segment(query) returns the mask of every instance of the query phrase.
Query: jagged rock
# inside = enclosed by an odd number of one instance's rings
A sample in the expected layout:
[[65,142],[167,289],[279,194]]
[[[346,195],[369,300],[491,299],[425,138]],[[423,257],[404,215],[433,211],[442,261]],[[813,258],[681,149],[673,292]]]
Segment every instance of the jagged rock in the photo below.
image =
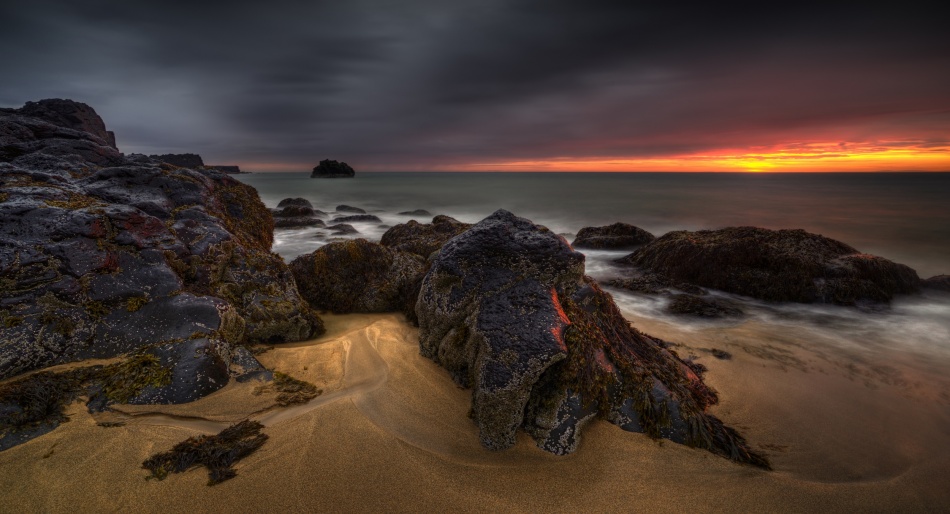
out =
[[333,219],[334,222],[371,222],[380,223],[381,219],[374,215],[366,214],[355,214],[357,215],[340,216]]
[[655,236],[640,228],[629,224],[617,222],[611,225],[599,227],[585,227],[579,231],[572,245],[576,248],[609,249],[631,249],[648,243],[654,240]]
[[732,227],[718,230],[670,232],[618,261],[647,271],[665,276],[676,282],[684,282],[770,301],[786,301],[848,305],[865,302],[888,302],[894,295],[917,292],[921,284],[915,270],[880,257],[864,254],[841,242],[800,230],[771,230],[753,227]]
[[184,154],[174,154],[152,155],[149,156],[150,158],[175,166],[195,169],[201,167],[205,166],[202,158],[198,154],[186,153]]
[[622,428],[701,447],[735,460],[768,467],[766,460],[752,452],[741,436],[705,411],[719,399],[695,371],[663,344],[631,328],[610,297],[591,279],[584,276],[584,255],[574,251],[562,237],[502,209],[446,243],[434,259],[423,280],[416,307],[419,322],[421,354],[444,367],[459,385],[473,388],[471,416],[479,429],[482,445],[493,450],[512,447],[518,427],[527,431],[542,449],[559,455],[575,451],[583,425],[599,416]]
[[318,166],[314,167],[310,178],[351,178],[355,176],[355,170],[346,163],[327,159],[320,161]]
[[398,212],[399,215],[410,216],[431,217],[432,215],[431,213],[423,209],[416,209],[418,210]]
[[346,235],[357,234],[360,232],[350,224],[340,224],[330,225],[326,227],[331,231],[331,235]]
[[921,286],[928,289],[950,292],[950,275],[938,275],[922,281]]
[[348,241],[331,243],[309,254],[298,257],[291,262],[290,266],[302,295],[314,308],[338,313],[399,311],[403,309],[405,292],[425,269],[423,260],[416,255],[392,250],[376,243],[368,242],[363,238]]
[[385,232],[380,241],[383,245],[397,250],[411,252],[426,258],[434,252],[440,249],[447,241],[469,229],[473,225],[460,222],[448,216],[441,215],[433,218],[432,224],[420,224],[414,220],[394,226]]
[[28,102],[18,111],[21,115],[43,120],[57,126],[64,127],[96,136],[113,149],[117,149],[114,132],[107,130],[103,121],[89,105],[69,100],[57,99],[47,99],[36,102]]
[[[26,109],[0,111],[0,259],[0,379],[43,367],[93,357],[109,357],[149,349],[168,366],[174,378],[168,388],[150,392],[139,401],[186,402],[225,384],[231,349],[242,343],[297,341],[322,332],[322,322],[299,294],[286,264],[270,251],[273,238],[273,219],[254,189],[216,170],[179,168],[139,155],[122,156],[99,135],[75,130],[76,123],[67,119],[61,127],[23,113]],[[91,109],[79,103],[73,111],[60,104],[56,112],[81,112],[88,126],[105,127]]]
[[363,209],[346,205],[338,205],[335,210],[338,212],[341,212],[359,214],[366,214],[366,211]]
[[688,294],[677,294],[672,296],[671,302],[667,307],[667,311],[674,314],[695,316],[707,318],[726,318],[742,316],[743,312],[740,308],[731,302],[725,300]]

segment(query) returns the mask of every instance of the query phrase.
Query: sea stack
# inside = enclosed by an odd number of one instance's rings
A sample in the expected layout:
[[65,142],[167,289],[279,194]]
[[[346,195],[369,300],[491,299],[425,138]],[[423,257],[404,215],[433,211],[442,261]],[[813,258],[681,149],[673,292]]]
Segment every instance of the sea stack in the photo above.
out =
[[314,167],[310,178],[353,178],[355,175],[355,171],[347,163],[329,159],[321,160],[318,166]]

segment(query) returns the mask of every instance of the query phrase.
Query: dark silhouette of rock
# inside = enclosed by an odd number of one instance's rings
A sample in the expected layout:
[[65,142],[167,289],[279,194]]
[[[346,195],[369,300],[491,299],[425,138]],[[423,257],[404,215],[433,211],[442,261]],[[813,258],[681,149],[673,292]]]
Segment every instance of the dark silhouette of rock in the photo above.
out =
[[743,312],[738,306],[731,302],[721,299],[715,298],[708,296],[700,296],[688,294],[677,294],[672,296],[671,302],[666,309],[673,314],[695,316],[706,318],[729,318],[742,316]]
[[[151,355],[172,379],[166,384],[149,386],[122,401],[172,403],[190,401],[223,386],[228,381],[230,361],[238,345],[304,340],[322,332],[322,322],[299,294],[287,265],[270,251],[273,240],[273,219],[254,189],[217,170],[180,168],[139,155],[123,156],[96,134],[75,130],[76,122],[67,118],[62,126],[47,121],[54,116],[28,117],[20,110],[0,110],[0,251],[0,379],[43,367],[89,358],[107,358],[122,355]],[[81,103],[71,111],[60,102],[55,112],[81,112],[89,126],[105,127],[90,118],[96,113]]]
[[398,250],[417,254],[425,258],[442,247],[449,240],[468,229],[473,225],[460,222],[448,216],[441,215],[434,217],[431,224],[421,224],[413,220],[392,227],[383,235],[380,242],[385,246]]
[[244,174],[237,165],[210,165],[207,167],[212,168],[225,173],[232,174]]
[[290,228],[313,227],[317,227],[322,228],[326,226],[323,220],[312,216],[300,216],[296,217],[275,217],[275,229]]
[[277,206],[279,208],[290,206],[307,207],[313,209],[311,202],[303,198],[287,198],[280,201]]
[[445,368],[459,385],[473,388],[471,416],[479,429],[482,445],[495,450],[513,446],[517,428],[523,428],[546,451],[563,454],[575,451],[583,426],[592,419],[601,417],[623,428],[700,447],[735,460],[767,467],[768,463],[749,449],[743,438],[705,410],[719,400],[697,373],[665,345],[635,330],[623,317],[610,296],[584,274],[584,255],[574,251],[562,237],[502,209],[446,243],[434,259],[422,282],[416,309],[420,325],[420,352]]
[[631,249],[653,241],[656,237],[644,230],[632,225],[618,222],[611,225],[599,227],[585,227],[579,231],[572,245],[576,248],[609,249]]
[[330,225],[326,227],[330,230],[332,235],[346,235],[357,234],[360,232],[351,225],[342,223],[340,224]]
[[205,166],[203,161],[199,154],[186,153],[184,154],[174,154],[152,155],[148,156],[154,159],[175,166],[193,169]]
[[950,292],[950,275],[938,275],[922,281],[921,286],[928,289]]
[[355,171],[347,163],[340,161],[326,159],[321,161],[318,166],[314,167],[310,178],[351,178],[355,176]]
[[291,262],[290,266],[302,295],[317,309],[337,313],[398,311],[403,309],[403,292],[424,270],[423,260],[418,256],[404,252],[395,251],[364,239],[357,239],[349,241],[330,243],[309,254],[300,256]]
[[894,295],[917,292],[920,286],[920,279],[912,269],[880,257],[864,254],[841,242],[800,230],[771,230],[753,227],[733,227],[717,230],[670,232],[618,261],[666,277],[675,282],[683,282],[771,301],[786,301],[848,305],[867,302],[888,302]]
[[431,217],[432,215],[431,213],[425,210],[421,209],[416,209],[418,210],[400,212],[397,214],[401,215],[410,216]]
[[346,205],[338,205],[335,210],[338,212],[341,212],[359,214],[366,214],[366,211],[363,209]]
[[27,102],[18,112],[24,116],[43,120],[57,126],[64,127],[96,136],[113,149],[117,149],[114,132],[107,130],[103,121],[89,105],[71,100],[55,99],[47,99],[34,102]]
[[357,214],[355,215],[340,216],[333,219],[334,222],[371,222],[380,223],[381,219],[374,215],[366,214]]

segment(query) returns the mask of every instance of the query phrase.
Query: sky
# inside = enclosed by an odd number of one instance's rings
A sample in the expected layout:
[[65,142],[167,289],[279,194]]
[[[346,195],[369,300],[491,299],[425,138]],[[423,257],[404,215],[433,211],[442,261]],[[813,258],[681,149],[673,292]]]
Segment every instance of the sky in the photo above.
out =
[[200,153],[208,164],[238,164],[249,171],[306,171],[325,158],[344,160],[361,171],[463,170],[468,171],[950,171],[950,19],[928,7],[892,1],[885,9],[862,4],[801,3],[779,8],[766,1],[749,4],[558,0],[324,1],[211,2],[175,1],[6,0],[0,6],[0,106],[14,107],[43,98],[69,98],[92,105],[116,134],[119,148],[126,153]]

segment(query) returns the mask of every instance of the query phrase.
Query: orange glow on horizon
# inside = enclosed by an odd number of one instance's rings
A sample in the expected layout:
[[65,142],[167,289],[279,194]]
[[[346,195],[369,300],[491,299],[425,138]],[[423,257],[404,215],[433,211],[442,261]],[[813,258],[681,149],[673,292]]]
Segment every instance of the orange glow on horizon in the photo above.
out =
[[457,170],[560,171],[643,172],[834,172],[915,171],[950,171],[950,144],[935,144],[916,141],[887,141],[871,143],[796,143],[767,148],[755,148],[747,150],[729,150],[687,155],[639,158],[604,158],[574,159],[561,157],[550,159],[479,163],[453,168]]

